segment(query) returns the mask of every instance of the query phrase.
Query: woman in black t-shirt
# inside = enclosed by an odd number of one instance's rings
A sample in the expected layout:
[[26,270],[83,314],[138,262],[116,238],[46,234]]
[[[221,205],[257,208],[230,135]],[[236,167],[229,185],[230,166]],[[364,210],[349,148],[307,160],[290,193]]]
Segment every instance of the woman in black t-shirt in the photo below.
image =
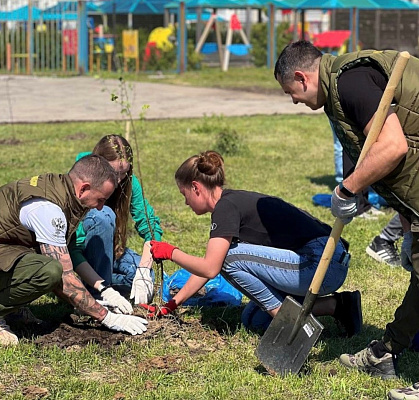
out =
[[[208,151],[191,157],[180,166],[175,175],[176,182],[186,202],[196,214],[200,215],[211,212],[210,237],[204,257],[192,256],[167,243],[151,241],[151,253],[156,260],[170,259],[192,274],[189,280],[176,296],[158,311],[152,306],[143,305],[158,316],[167,315],[194,294],[210,279],[220,273],[233,285],[252,301],[248,307],[259,307],[265,317],[264,322],[268,324],[278,311],[286,295],[304,296],[309,287],[330,233],[331,228],[306,212],[279,198],[249,191],[224,189],[225,178],[223,158],[217,152]],[[321,287],[318,298],[313,309],[313,315],[331,315],[341,322],[348,337],[361,330],[362,320],[359,291],[336,293],[326,297],[340,287],[346,278],[348,267],[348,257],[343,243],[339,242]],[[253,321],[247,321],[249,326]]]

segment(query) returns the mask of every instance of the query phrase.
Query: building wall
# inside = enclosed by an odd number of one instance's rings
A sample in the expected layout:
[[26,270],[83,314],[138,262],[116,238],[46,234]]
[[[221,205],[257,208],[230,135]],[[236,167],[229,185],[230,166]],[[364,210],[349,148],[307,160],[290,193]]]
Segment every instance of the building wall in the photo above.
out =
[[[401,51],[405,50],[414,55],[418,54],[419,16],[419,10],[414,11],[396,10],[359,10],[359,41],[363,49],[372,48],[380,50],[385,49],[393,49]],[[350,29],[349,24],[349,10],[334,10],[335,18],[332,18],[332,25],[335,25],[330,29]]]

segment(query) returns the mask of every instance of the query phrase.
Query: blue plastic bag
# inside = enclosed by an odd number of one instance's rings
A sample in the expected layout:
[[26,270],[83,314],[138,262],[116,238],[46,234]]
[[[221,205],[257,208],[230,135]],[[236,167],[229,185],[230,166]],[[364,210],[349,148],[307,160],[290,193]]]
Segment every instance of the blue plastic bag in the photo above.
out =
[[[317,205],[330,208],[331,206],[331,199],[332,195],[330,194],[317,194],[312,197],[313,204]],[[370,191],[368,193],[368,200],[371,205],[378,209],[382,206],[386,207],[388,205],[384,198],[380,197],[376,192]]]
[[[240,292],[226,281],[219,273],[215,278],[209,280],[201,291],[204,294],[195,295],[183,303],[183,305],[192,306],[240,306],[242,299],[242,293]],[[163,299],[165,302],[169,301],[172,297],[170,292],[176,292],[182,288],[191,275],[188,271],[181,269],[169,276],[165,273],[164,275],[163,290]]]

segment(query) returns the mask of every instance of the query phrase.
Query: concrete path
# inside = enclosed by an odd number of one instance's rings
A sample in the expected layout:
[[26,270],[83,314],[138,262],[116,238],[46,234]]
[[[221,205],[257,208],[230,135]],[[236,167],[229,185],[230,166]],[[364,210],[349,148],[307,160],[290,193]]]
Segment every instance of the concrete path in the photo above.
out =
[[[87,77],[58,78],[23,76],[0,76],[0,123],[46,122],[69,121],[96,121],[125,119],[121,112],[121,105],[111,101],[111,93],[119,94],[120,88],[119,80],[104,80]],[[278,85],[278,95],[271,95],[229,90],[169,85],[162,83],[127,82],[126,87],[130,96],[131,112],[134,118],[138,117],[144,104],[150,106],[145,115],[146,119],[197,117],[216,115],[233,116],[266,114],[264,115],[283,114],[314,113],[302,104],[294,105],[289,97],[282,95]]]

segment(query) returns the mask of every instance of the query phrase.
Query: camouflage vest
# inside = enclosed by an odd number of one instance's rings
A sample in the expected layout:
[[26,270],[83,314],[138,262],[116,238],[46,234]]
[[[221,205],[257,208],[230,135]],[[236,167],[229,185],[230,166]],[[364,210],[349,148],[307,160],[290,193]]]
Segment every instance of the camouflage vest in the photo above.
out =
[[[419,96],[419,59],[411,57],[407,65],[401,81],[396,89],[392,106],[398,117],[405,135],[409,148],[407,154],[395,169],[383,179],[372,185],[375,190],[395,209],[408,218],[414,213],[419,217],[419,176],[418,172],[419,162]],[[355,165],[366,138],[362,131],[348,118],[344,114],[339,99],[337,85],[338,79],[341,73],[358,65],[376,65],[386,75],[388,80],[399,52],[391,50],[379,51],[365,50],[336,57],[328,54],[322,56],[320,67],[320,83],[327,100],[324,109],[332,124],[339,139],[348,155]]]
[[[0,270],[7,271],[11,268],[16,260],[28,253],[34,252],[39,253],[39,245],[36,241],[35,234],[24,227],[20,222],[19,214],[22,203],[33,198],[41,198],[49,201],[57,205],[62,209],[67,221],[67,228],[66,237],[68,246],[79,222],[89,210],[80,203],[75,194],[73,184],[68,174],[61,175],[55,174],[45,174],[21,180],[4,185],[0,189],[0,209],[3,210],[0,216]],[[51,223],[58,228],[59,221],[52,220]]]

